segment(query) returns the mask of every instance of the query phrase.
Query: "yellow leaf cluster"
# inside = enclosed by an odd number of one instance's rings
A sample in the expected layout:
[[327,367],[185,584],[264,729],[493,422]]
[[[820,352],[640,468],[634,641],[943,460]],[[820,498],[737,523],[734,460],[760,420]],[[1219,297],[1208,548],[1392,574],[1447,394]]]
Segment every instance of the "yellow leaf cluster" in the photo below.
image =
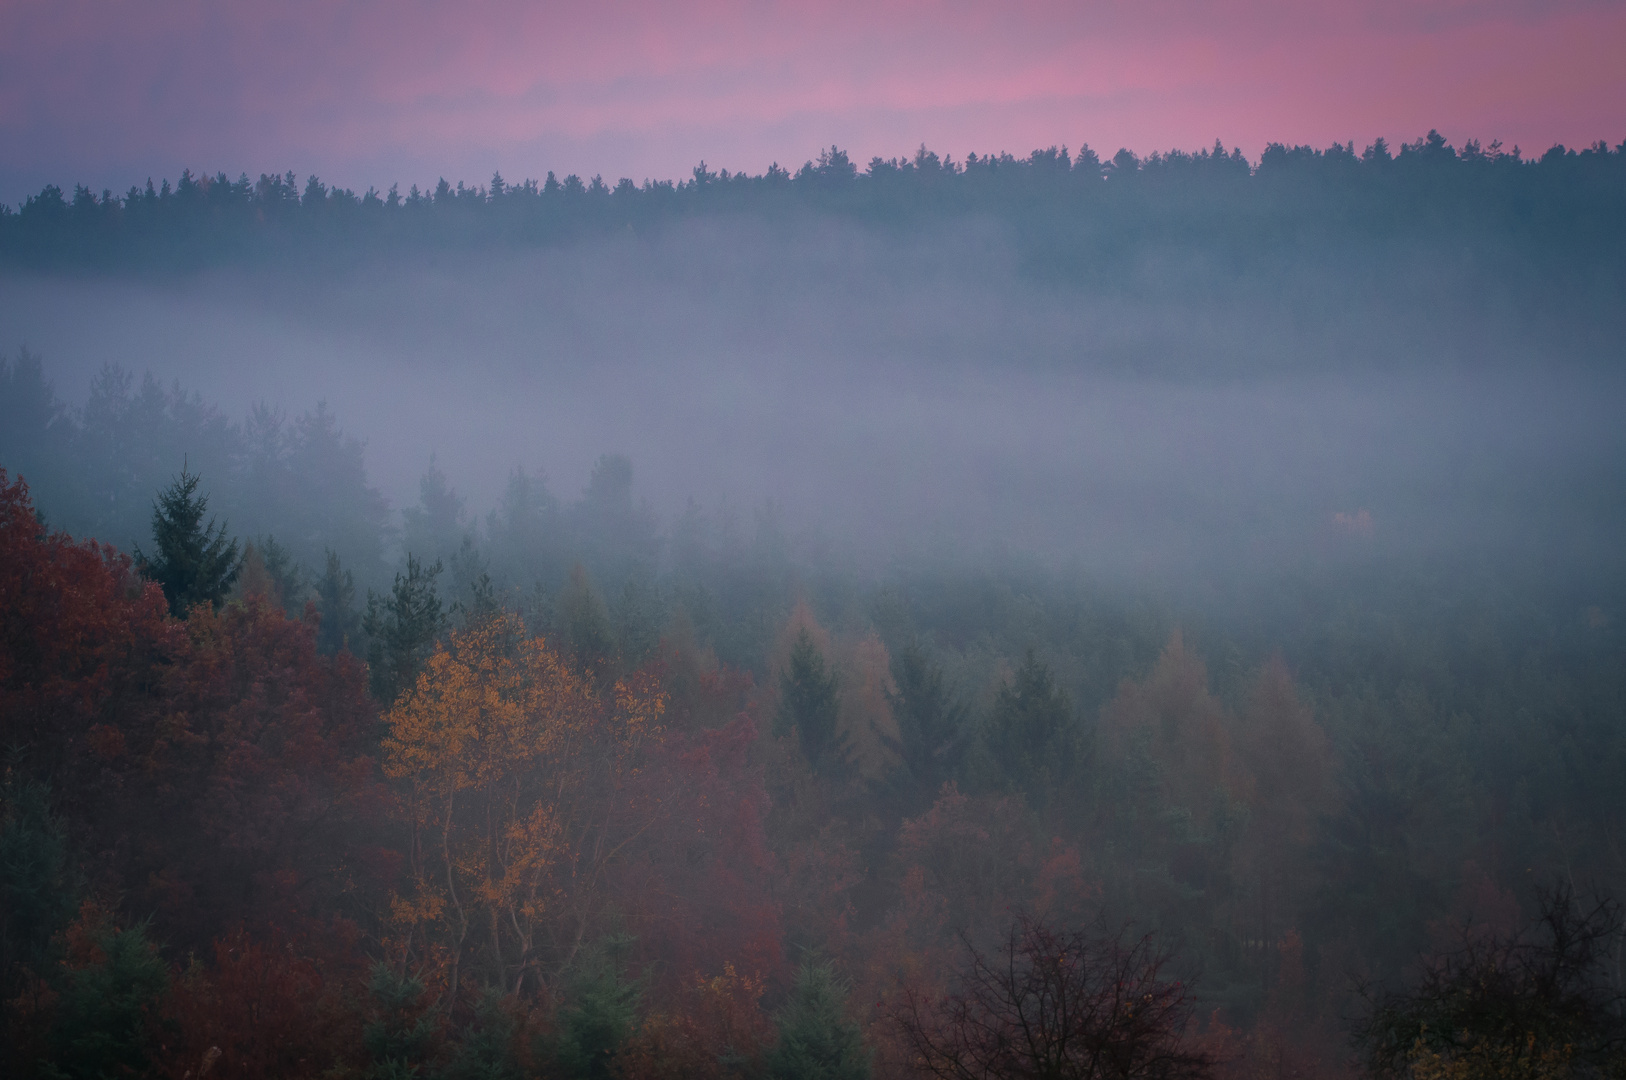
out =
[[466,631],[453,634],[449,645],[438,648],[413,686],[388,714],[389,735],[383,740],[385,774],[395,778],[411,778],[438,788],[462,789],[486,785],[566,750],[591,722],[594,706],[592,691],[540,638],[527,639],[517,615],[490,618]]
[[413,896],[397,899],[394,911],[403,940],[448,953],[454,982],[466,958],[514,988],[539,967],[554,925],[568,913],[578,924],[593,899],[601,865],[622,848],[616,835],[629,810],[617,794],[625,778],[636,774],[639,747],[659,735],[666,698],[656,679],[641,675],[617,682],[602,694],[539,638],[529,637],[517,615],[498,614],[449,636],[386,717],[384,772],[409,786]]

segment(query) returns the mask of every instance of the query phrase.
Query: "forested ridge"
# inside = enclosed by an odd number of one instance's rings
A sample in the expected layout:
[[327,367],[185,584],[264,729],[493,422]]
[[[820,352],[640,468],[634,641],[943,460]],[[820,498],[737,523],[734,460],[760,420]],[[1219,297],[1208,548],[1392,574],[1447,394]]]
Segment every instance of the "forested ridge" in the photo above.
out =
[[1343,260],[1372,243],[1417,245],[1433,254],[1492,261],[1501,274],[1520,261],[1537,260],[1539,273],[1612,271],[1602,288],[1619,288],[1617,255],[1626,225],[1626,146],[1553,147],[1536,157],[1474,139],[1456,149],[1433,132],[1395,150],[1380,139],[1360,151],[1353,143],[1320,148],[1271,144],[1256,163],[1223,148],[1138,155],[1122,149],[1106,161],[1090,148],[1037,150],[1026,156],[971,153],[959,162],[921,147],[911,158],[872,159],[863,170],[835,146],[793,172],[775,165],[759,175],[696,166],[690,179],[607,182],[600,176],[506,182],[499,173],[486,182],[358,193],[286,172],[258,176],[183,172],[178,181],[132,187],[124,194],[50,185],[15,208],[0,206],[0,260],[15,266],[88,270],[187,269],[276,258],[353,260],[379,253],[546,244],[625,231],[647,232],[687,218],[749,214],[833,214],[888,229],[909,229],[968,219],[993,219],[1012,229],[1030,269],[1038,274],[1110,282],[1132,267],[1130,256],[1147,246],[1206,251],[1230,268],[1262,272],[1288,252]]

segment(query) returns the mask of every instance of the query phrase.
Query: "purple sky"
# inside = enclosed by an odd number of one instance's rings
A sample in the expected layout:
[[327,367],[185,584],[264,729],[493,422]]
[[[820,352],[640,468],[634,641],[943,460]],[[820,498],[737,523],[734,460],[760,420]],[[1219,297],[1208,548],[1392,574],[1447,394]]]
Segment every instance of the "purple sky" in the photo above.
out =
[[483,183],[499,168],[508,179],[571,171],[608,178],[684,177],[696,162],[758,173],[774,160],[793,168],[832,142],[859,159],[906,154],[921,143],[954,155],[1086,142],[1104,153],[1208,146],[1217,137],[1255,157],[1266,142],[1408,141],[1435,126],[1456,144],[1471,136],[1532,149],[1626,139],[1626,4],[1599,0],[1378,0],[1372,3],[1271,0],[980,3],[877,0],[788,3],[712,0],[662,3],[379,0],[0,0],[0,201],[14,203],[47,181],[117,187],[194,170],[314,172],[345,186],[432,184],[438,176]]

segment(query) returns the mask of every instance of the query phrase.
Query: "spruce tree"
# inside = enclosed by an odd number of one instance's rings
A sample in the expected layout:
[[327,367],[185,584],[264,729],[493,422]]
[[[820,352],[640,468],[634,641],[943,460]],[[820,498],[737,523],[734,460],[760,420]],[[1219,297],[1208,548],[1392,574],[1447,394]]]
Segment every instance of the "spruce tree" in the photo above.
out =
[[294,561],[289,550],[270,535],[264,535],[257,545],[265,571],[275,591],[277,600],[291,618],[301,618],[304,609],[307,593],[306,575],[304,569]]
[[336,654],[342,649],[353,651],[358,647],[361,618],[355,607],[355,587],[352,571],[342,568],[339,557],[332,548],[326,550],[326,563],[323,575],[316,583],[317,605],[320,621],[317,637],[318,651],[328,655]]
[[403,543],[407,549],[427,553],[445,562],[453,558],[470,531],[465,502],[450,485],[446,475],[431,456],[429,468],[420,481],[420,505],[402,509]]
[[583,565],[578,562],[572,569],[568,584],[559,602],[559,619],[565,640],[580,673],[608,685],[618,672],[615,636],[604,603],[593,589]]
[[863,1043],[859,1027],[846,1014],[846,988],[828,965],[808,962],[799,970],[790,1000],[775,1017],[780,1038],[768,1061],[771,1080],[868,1080],[871,1072],[871,1055]]
[[371,1015],[363,1030],[361,1043],[369,1061],[362,1074],[365,1080],[413,1080],[424,1073],[437,1048],[439,1032],[421,981],[396,972],[383,962],[373,966],[369,986]]
[[564,1075],[582,1080],[607,1080],[613,1073],[614,1058],[636,1027],[644,983],[625,978],[618,954],[631,940],[613,935],[592,948],[582,962],[571,987],[568,1005],[560,1011],[555,1058]]
[[173,615],[183,617],[195,605],[207,603],[218,609],[239,574],[241,561],[237,540],[227,540],[225,522],[217,524],[213,518],[203,525],[208,498],[195,494],[201,477],[189,473],[183,464],[182,473],[155,501],[151,527],[157,548],[157,557],[149,559],[137,548],[137,563],[143,574],[161,585]]
[[414,683],[420,668],[446,624],[446,616],[435,586],[435,579],[443,568],[438,560],[427,567],[409,553],[405,574],[397,573],[388,598],[369,592],[368,607],[363,627],[370,639],[368,655],[372,693],[384,706],[392,705],[402,691]]
[[1056,684],[1049,668],[1030,647],[1010,683],[1000,687],[986,735],[986,746],[1007,790],[1026,793],[1034,805],[1043,805],[1057,785],[1068,780],[1078,755],[1080,734],[1070,698]]
[[519,1058],[518,1043],[519,1022],[502,992],[494,987],[487,988],[476,1003],[471,1022],[464,1027],[448,1062],[438,1073],[437,1080],[525,1080],[527,1073]]
[[141,925],[121,930],[107,923],[94,936],[100,957],[95,963],[61,973],[55,1024],[50,1036],[53,1053],[48,1075],[60,1078],[98,1080],[105,1077],[146,1075],[153,1038],[152,1012],[168,986],[168,970]]
[[838,676],[827,668],[825,660],[805,626],[796,639],[780,681],[780,702],[774,725],[775,734],[782,735],[794,732],[808,761],[816,772],[841,776],[849,771],[852,763],[849,740],[839,729]]
[[881,741],[898,756],[899,764],[889,784],[911,808],[932,802],[944,784],[958,777],[967,746],[967,703],[955,698],[946,687],[942,668],[932,663],[916,644],[908,644],[896,654],[891,667],[896,690],[885,689],[886,698],[897,725],[897,736],[881,733]]
[[[0,991],[9,1001],[27,980],[45,972],[54,949],[61,943],[57,935],[72,919],[82,886],[74,867],[66,829],[51,810],[49,790],[43,785],[12,773],[0,786]],[[6,1034],[11,1018],[0,1014],[0,1037]]]

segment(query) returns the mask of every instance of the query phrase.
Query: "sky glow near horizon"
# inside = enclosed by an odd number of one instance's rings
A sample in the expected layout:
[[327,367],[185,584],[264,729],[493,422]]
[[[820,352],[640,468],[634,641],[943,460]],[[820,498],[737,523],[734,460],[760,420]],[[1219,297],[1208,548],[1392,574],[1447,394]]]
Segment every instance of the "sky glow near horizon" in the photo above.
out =
[[288,0],[276,6],[173,0],[0,0],[0,201],[15,204],[47,182],[115,189],[193,171],[259,174],[290,169],[358,190],[448,180],[483,184],[497,170],[510,180],[573,172],[615,179],[684,178],[697,163],[760,174],[772,161],[792,168],[834,143],[858,160],[905,155],[921,144],[954,156],[1087,143],[1099,152],[1195,149],[1219,140],[1255,158],[1267,143],[1406,142],[1435,127],[1456,145],[1472,137],[1538,153],[1551,145],[1626,141],[1626,3],[1577,0],[1389,0],[1352,4],[1274,0],[965,3],[891,0],[790,3],[708,0],[659,4],[612,0],[592,5],[480,0],[454,5],[417,0]]

